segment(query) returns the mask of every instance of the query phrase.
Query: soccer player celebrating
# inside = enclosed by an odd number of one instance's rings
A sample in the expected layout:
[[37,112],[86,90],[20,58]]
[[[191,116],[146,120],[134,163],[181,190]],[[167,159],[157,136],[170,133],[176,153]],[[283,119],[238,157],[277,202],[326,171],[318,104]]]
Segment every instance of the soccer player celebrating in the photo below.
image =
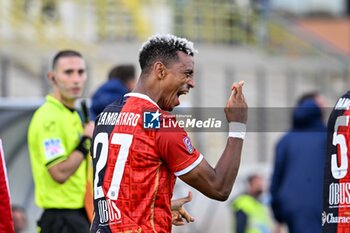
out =
[[[172,224],[176,225],[183,216],[187,221],[192,219],[184,210],[182,205],[190,199],[190,195],[181,203],[171,200],[176,177],[178,177],[210,198],[222,201],[226,200],[229,196],[239,168],[242,147],[245,134],[247,117],[247,105],[242,90],[243,82],[233,84],[231,94],[226,105],[225,112],[230,130],[225,148],[215,168],[211,167],[200,152],[193,147],[190,139],[184,129],[177,126],[175,118],[169,112],[180,103],[179,99],[180,95],[188,93],[190,89],[195,87],[194,75],[193,44],[185,39],[170,35],[157,35],[152,37],[142,46],[139,56],[139,61],[141,68],[141,74],[134,90],[126,95],[120,103],[112,103],[96,118],[92,146],[92,151],[94,170],[94,198],[95,216],[90,232],[156,232],[160,233],[171,232]],[[159,123],[163,120],[173,121],[173,129],[164,130]]]

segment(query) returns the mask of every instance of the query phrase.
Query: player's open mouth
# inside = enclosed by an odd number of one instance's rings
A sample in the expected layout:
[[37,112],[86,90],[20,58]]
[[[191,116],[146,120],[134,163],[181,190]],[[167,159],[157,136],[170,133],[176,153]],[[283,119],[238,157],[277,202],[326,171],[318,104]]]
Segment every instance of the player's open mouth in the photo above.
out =
[[183,91],[181,91],[177,92],[177,96],[180,97],[181,95],[185,95],[189,93],[189,91],[185,90]]

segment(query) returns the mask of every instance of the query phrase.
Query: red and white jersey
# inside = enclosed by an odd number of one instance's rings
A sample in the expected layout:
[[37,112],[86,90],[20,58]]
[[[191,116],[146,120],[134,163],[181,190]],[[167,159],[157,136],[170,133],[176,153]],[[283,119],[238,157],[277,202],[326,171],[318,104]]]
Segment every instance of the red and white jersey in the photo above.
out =
[[[163,111],[147,96],[137,93],[129,93],[121,105],[114,103],[106,108],[96,119],[92,150],[94,170],[94,196],[95,218],[90,232],[155,232],[160,233],[171,232],[171,200],[176,177],[188,173],[202,161],[203,157],[192,145],[187,133],[175,123],[169,125],[169,122],[176,122],[175,117],[167,112]],[[165,129],[162,125],[162,121],[168,121],[167,125],[172,127]]]
[[327,153],[325,170],[324,193],[324,206],[322,216],[323,233],[350,233],[350,91],[349,91],[340,98],[339,98],[329,118],[328,125]]
[[5,160],[5,156],[3,152],[1,138],[0,141],[0,232],[13,233],[14,233],[14,228],[12,215],[9,190]]

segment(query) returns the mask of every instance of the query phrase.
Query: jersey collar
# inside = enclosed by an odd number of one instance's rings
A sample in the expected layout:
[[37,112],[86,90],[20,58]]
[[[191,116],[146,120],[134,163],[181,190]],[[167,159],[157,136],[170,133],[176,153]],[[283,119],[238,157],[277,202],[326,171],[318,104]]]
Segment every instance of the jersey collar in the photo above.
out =
[[156,106],[160,109],[160,107],[148,96],[144,94],[133,92],[132,92],[125,94],[124,97],[135,97],[143,99],[150,102]]
[[46,97],[46,101],[50,102],[60,107],[61,108],[66,109],[73,113],[77,110],[74,107],[73,109],[65,105],[60,101],[53,96],[54,95],[48,94]]

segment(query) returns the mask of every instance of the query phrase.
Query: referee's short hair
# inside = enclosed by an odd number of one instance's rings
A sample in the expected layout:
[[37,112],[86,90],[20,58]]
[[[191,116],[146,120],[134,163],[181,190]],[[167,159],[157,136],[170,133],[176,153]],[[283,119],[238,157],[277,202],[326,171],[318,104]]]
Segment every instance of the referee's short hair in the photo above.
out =
[[52,63],[52,70],[54,70],[56,66],[58,61],[60,58],[69,57],[78,57],[83,58],[83,56],[78,52],[74,50],[61,50],[63,51],[59,51],[54,57]]

